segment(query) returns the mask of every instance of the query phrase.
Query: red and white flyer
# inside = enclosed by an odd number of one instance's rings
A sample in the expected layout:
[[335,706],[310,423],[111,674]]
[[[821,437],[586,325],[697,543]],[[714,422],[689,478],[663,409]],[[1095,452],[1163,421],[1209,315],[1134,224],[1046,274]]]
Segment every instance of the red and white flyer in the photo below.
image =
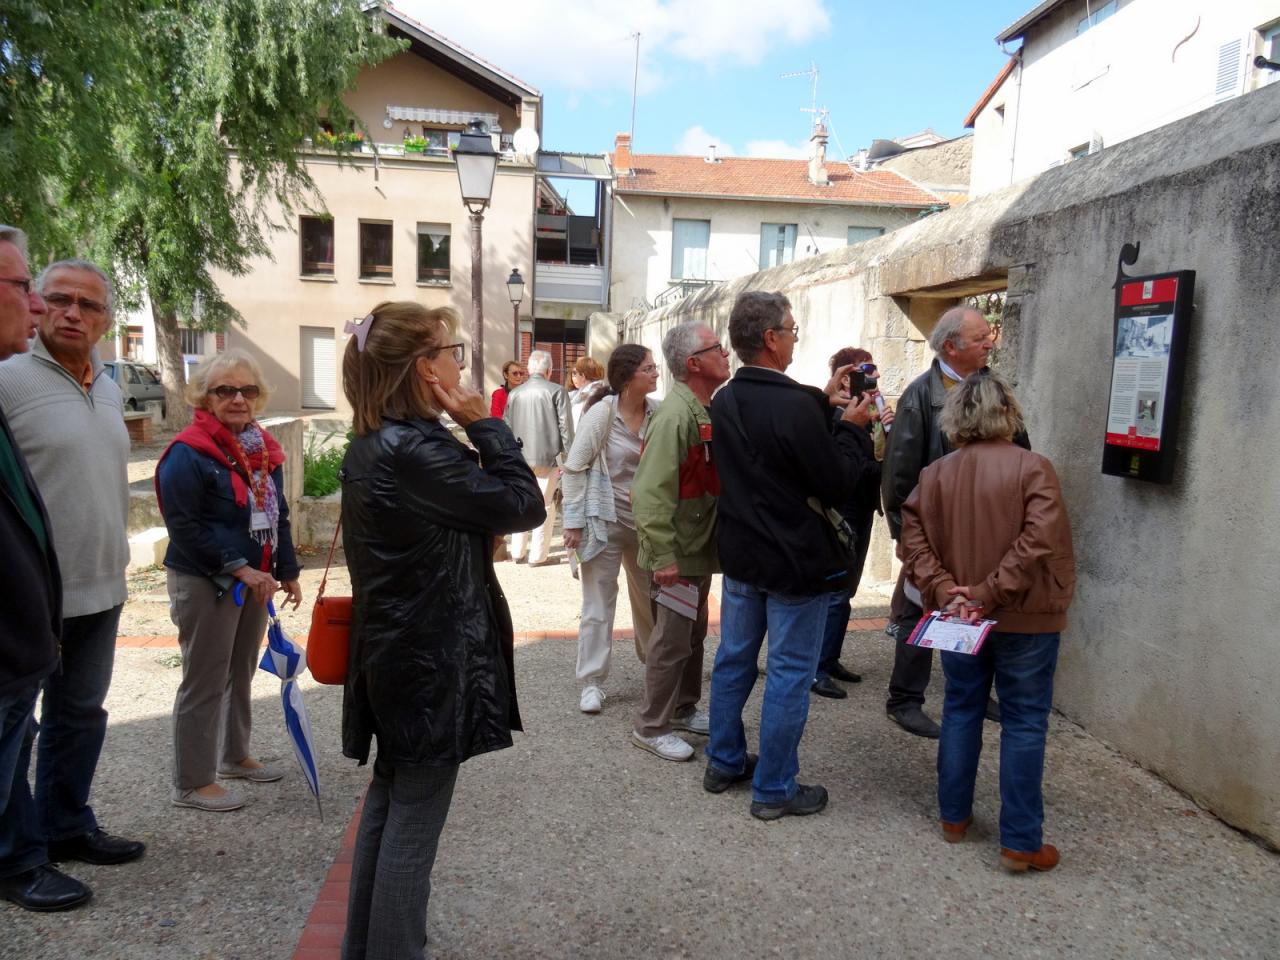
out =
[[937,610],[923,617],[906,642],[910,645],[969,655],[977,654],[997,621],[987,619],[970,624],[948,618]]

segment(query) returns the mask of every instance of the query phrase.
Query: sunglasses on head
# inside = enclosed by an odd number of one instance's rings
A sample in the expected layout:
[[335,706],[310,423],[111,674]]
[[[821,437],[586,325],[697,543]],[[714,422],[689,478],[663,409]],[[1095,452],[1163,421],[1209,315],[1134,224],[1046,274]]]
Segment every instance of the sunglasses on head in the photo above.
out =
[[260,394],[260,387],[256,385],[248,385],[239,387],[230,385],[221,385],[210,389],[208,393],[222,399],[227,400],[233,398],[238,392],[245,400],[252,401],[258,398]]

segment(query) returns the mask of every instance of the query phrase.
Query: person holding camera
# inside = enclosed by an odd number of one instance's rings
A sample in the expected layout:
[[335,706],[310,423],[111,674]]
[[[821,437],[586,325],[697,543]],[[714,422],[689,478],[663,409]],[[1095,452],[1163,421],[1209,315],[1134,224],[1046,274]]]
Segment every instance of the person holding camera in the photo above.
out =
[[867,426],[875,456],[868,461],[854,493],[839,509],[853,532],[854,542],[848,578],[844,585],[831,592],[821,654],[811,690],[814,694],[833,699],[844,699],[848,692],[836,682],[859,683],[862,677],[843,665],[840,658],[852,607],[851,600],[857,591],[865,564],[875,514],[880,508],[880,461],[883,457],[884,439],[894,419],[893,409],[879,400],[878,373],[870,353],[862,348],[846,347],[836,352],[829,361],[832,376],[841,368],[853,367],[843,378],[831,401],[836,408],[832,416],[833,431],[842,421],[844,407],[867,394],[876,404],[871,408],[872,422]]

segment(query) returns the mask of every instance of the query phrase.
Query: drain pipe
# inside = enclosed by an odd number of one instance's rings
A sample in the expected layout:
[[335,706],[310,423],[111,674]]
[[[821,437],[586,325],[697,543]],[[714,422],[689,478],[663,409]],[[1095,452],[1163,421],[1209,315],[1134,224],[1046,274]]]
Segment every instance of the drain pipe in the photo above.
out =
[[1002,41],[998,43],[1002,53],[1009,57],[1016,58],[1018,62],[1015,71],[1016,76],[1017,108],[1015,113],[1012,140],[1010,148],[1009,173],[1009,183],[1014,183],[1014,173],[1017,137],[1021,111],[1021,95],[1023,64],[1022,53],[1025,48],[1025,37],[1022,44],[1018,50],[1011,53],[1006,49],[1006,43]]

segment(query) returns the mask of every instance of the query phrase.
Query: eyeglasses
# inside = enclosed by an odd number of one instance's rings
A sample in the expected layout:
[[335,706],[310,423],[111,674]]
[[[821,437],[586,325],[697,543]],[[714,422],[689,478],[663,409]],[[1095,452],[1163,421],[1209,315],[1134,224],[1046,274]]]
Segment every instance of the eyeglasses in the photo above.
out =
[[655,373],[659,370],[655,363],[649,363],[638,368],[637,372],[649,374],[650,373]]
[[44,300],[49,307],[61,311],[65,311],[73,305],[78,306],[82,314],[97,316],[103,316],[106,312],[106,306],[96,301],[77,296],[59,293],[52,293],[44,296]]
[[776,331],[786,332],[792,334],[795,339],[798,340],[800,327],[797,324],[790,327],[781,326],[772,328],[770,328]]
[[452,355],[455,361],[460,365],[465,364],[465,344],[461,343],[457,343],[442,346],[429,350],[427,356],[433,357],[444,351],[452,351]]
[[717,342],[693,352],[688,356],[694,357],[700,354],[715,350],[719,352],[723,356],[727,357],[730,353],[721,343]]
[[33,281],[29,278],[22,279],[18,278],[0,278],[0,282],[8,283],[20,287],[23,291],[24,295],[30,295]]
[[252,401],[259,397],[261,390],[258,385],[247,385],[238,387],[230,385],[219,385],[208,390],[208,394],[216,396],[221,399],[226,400],[232,399],[236,394],[240,394],[245,400]]

